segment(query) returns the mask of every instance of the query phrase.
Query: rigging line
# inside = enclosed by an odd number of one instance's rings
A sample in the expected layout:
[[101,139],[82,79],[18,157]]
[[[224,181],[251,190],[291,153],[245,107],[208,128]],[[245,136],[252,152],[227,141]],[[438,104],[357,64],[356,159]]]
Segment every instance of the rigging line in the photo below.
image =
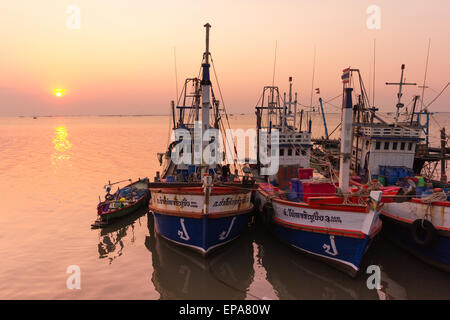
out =
[[427,105],[426,104],[426,109],[441,95],[450,84],[450,82],[448,82],[438,95]]
[[310,115],[312,107],[313,92],[315,72],[316,56],[316,47],[314,44],[314,49],[313,64],[312,81],[311,85],[310,100],[310,105],[309,107],[310,109],[311,110],[306,112],[306,120],[305,118],[308,127],[308,125],[311,115]]
[[431,38],[429,38],[428,47],[426,62],[424,77],[424,79],[422,89],[422,98],[421,111],[423,110],[424,104],[424,95],[426,84],[426,79],[428,66],[429,56],[430,50]]
[[[228,116],[226,109],[225,103],[223,97],[221,90],[220,84],[219,82],[215,68],[215,65],[211,54],[210,54],[212,66],[213,66],[213,70],[214,74],[217,84],[218,90],[219,88],[219,93],[223,106],[223,111],[224,111],[227,123],[229,129],[231,129]],[[235,143],[234,142],[234,138],[232,135],[233,140],[233,144],[236,157],[234,160],[234,165],[236,169],[237,165],[236,167],[237,160],[237,148]],[[237,163],[239,164],[239,168],[242,169],[242,168],[241,164]]]
[[442,130],[442,127],[439,123],[432,114],[431,117],[436,123],[440,130],[441,128]]
[[342,94],[340,94],[328,100],[324,101],[324,103],[328,103],[342,96]]

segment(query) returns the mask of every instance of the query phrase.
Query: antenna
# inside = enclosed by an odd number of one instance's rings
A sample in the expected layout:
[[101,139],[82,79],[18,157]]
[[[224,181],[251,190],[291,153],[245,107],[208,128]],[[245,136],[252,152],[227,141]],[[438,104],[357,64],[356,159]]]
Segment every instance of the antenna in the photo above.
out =
[[176,90],[176,96],[177,106],[178,104],[178,88],[177,71],[176,54],[176,49],[174,46],[174,62],[175,74]]
[[372,87],[373,85],[372,94],[372,107],[376,106],[375,105],[374,101],[375,101],[375,66],[376,48],[376,40],[374,37],[373,52],[373,74]]
[[423,111],[424,101],[424,96],[425,88],[429,88],[427,87],[426,86],[426,79],[428,66],[429,56],[431,40],[431,38],[429,38],[428,47],[426,62],[426,66],[425,69],[423,85],[418,87],[421,88],[422,88],[421,108],[421,111]]
[[312,103],[313,95],[314,81],[315,73],[316,55],[316,47],[314,44],[314,50],[313,67],[312,80],[310,96],[310,109],[308,113],[307,111],[307,119],[306,119],[309,124],[311,121],[311,117]]
[[273,72],[272,83],[272,87],[274,86],[274,82],[275,74],[276,66],[277,50],[277,41],[276,39],[275,46],[275,50],[274,61]]
[[416,83],[409,83],[403,82],[404,76],[404,72],[405,66],[403,63],[401,66],[401,78],[399,83],[390,83],[386,82],[386,85],[399,85],[399,91],[397,95],[398,99],[398,101],[396,107],[397,108],[395,120],[395,126],[397,126],[397,124],[399,113],[400,107],[401,109],[404,105],[401,101],[402,93],[402,89],[403,85],[416,85]]
[[312,82],[311,88],[310,103],[310,108],[312,108],[313,91],[314,85],[315,70],[316,56],[316,46],[314,46],[314,54],[313,65]]

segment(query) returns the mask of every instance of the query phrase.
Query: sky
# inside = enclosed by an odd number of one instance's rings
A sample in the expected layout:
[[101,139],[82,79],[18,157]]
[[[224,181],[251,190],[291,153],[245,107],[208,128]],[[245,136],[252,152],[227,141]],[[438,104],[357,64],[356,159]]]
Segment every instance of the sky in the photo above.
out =
[[[308,0],[215,0],[167,1],[136,0],[15,0],[0,2],[0,116],[146,114],[168,114],[171,100],[175,99],[177,82],[179,91],[186,77],[197,77],[204,48],[204,23],[212,24],[210,46],[225,105],[229,112],[252,113],[264,86],[272,83],[275,49],[276,53],[275,83],[284,92],[288,87],[288,77],[292,76],[301,104],[310,106],[314,56],[316,50],[313,88],[320,88],[320,95],[325,101],[340,94],[342,90],[340,77],[343,69],[349,66],[360,69],[372,100],[372,88],[374,39],[376,39],[375,86],[375,104],[383,111],[393,111],[396,101],[397,86],[386,86],[384,82],[398,82],[400,78],[400,65],[406,64],[405,80],[422,85],[424,78],[429,38],[431,42],[426,85],[431,88],[425,91],[425,103],[432,100],[450,80],[450,36],[450,20],[447,16],[450,11],[450,0],[419,1]],[[450,111],[450,93],[448,88],[430,107],[430,111]],[[407,86],[404,91],[403,102],[407,105],[415,94],[421,94],[421,89],[416,86]],[[74,6],[79,9],[79,29],[73,11],[68,10]],[[373,4],[380,9],[379,21],[373,11],[367,11]],[[339,112],[336,107],[325,105],[326,112]],[[56,88],[64,90],[61,98],[55,95]],[[319,95],[313,93],[313,104],[317,104]]]

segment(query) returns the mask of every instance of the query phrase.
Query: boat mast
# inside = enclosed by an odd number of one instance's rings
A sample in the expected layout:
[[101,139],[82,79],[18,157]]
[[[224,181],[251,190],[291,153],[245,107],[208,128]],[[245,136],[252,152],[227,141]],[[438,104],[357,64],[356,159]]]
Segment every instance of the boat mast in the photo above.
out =
[[344,97],[342,109],[342,121],[340,151],[339,184],[339,188],[342,190],[343,194],[347,194],[349,189],[350,171],[351,158],[352,144],[352,135],[353,131],[352,122],[352,92],[353,88],[348,87],[344,83]]
[[405,65],[403,63],[401,66],[401,78],[399,83],[390,83],[386,82],[386,85],[399,85],[399,91],[397,95],[398,97],[398,102],[396,106],[397,110],[396,111],[395,122],[394,126],[397,126],[398,119],[399,115],[400,107],[401,109],[404,105],[405,104],[401,103],[402,91],[403,85],[416,85],[416,83],[407,83],[403,82]]
[[[210,128],[209,120],[210,106],[210,90],[211,84],[209,70],[210,66],[209,61],[209,54],[210,56],[209,47],[209,32],[211,25],[207,22],[204,26],[206,29],[206,49],[204,55],[204,61],[202,64],[202,78],[201,82],[202,102],[202,124],[201,126],[202,148],[203,151],[209,143],[209,141],[205,141],[203,137],[205,132]],[[202,155],[202,173],[207,172],[206,164],[205,164]]]

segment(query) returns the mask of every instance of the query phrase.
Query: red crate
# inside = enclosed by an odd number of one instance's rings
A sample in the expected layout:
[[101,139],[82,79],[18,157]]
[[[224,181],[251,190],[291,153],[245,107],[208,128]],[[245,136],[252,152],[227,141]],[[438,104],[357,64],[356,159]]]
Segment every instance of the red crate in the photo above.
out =
[[282,189],[288,189],[291,178],[295,178],[297,173],[297,166],[283,166],[279,168],[277,176],[278,180],[279,188]]
[[335,186],[333,183],[325,182],[304,182],[302,183],[303,191],[303,202],[307,202],[308,198],[311,197],[329,197],[335,195]]
[[303,180],[306,179],[311,179],[313,176],[313,168],[298,168],[297,174],[298,172],[298,178]]

